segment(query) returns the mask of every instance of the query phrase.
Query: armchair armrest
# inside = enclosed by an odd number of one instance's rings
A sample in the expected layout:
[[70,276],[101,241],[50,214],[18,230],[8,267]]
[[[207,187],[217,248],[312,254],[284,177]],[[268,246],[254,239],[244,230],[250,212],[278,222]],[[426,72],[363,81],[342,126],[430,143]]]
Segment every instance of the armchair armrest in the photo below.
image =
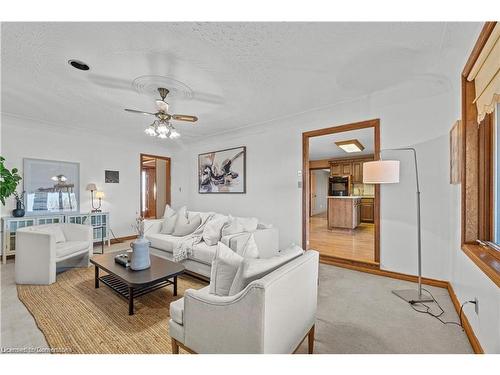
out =
[[[222,297],[209,294],[207,288],[200,290],[186,290],[184,298],[184,344],[191,349],[198,353],[262,353],[264,316],[264,290],[256,283],[251,285],[241,292],[233,296]],[[244,321],[240,318],[245,315]]]
[[160,233],[164,219],[147,219],[145,220],[144,221],[144,225],[145,235],[151,234],[155,234]]

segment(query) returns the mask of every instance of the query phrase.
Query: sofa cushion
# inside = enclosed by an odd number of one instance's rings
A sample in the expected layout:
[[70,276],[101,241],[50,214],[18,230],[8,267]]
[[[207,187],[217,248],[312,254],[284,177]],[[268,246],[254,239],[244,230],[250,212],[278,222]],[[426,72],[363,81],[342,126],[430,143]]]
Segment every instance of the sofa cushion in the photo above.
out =
[[191,256],[190,254],[189,259],[195,260],[204,264],[211,265],[215,255],[217,249],[217,245],[209,246],[205,242],[201,242],[193,246]]
[[145,238],[152,242],[150,246],[155,248],[169,252],[173,252],[173,247],[183,240],[183,237],[177,237],[170,235],[158,233],[154,233],[152,234],[146,234]]
[[178,236],[185,236],[194,232],[201,224],[201,215],[196,215],[190,218],[184,217],[179,213],[175,225],[174,231],[171,235]]
[[218,242],[217,248],[214,259],[212,263],[210,284],[209,287],[209,293],[221,296],[227,296],[232,285],[234,278],[243,259],[243,258],[221,242]]
[[173,209],[171,208],[169,204],[167,204],[165,208],[164,214],[163,217],[164,218],[170,217],[176,215],[177,212]]
[[56,258],[64,258],[70,255],[84,250],[89,248],[89,242],[85,241],[68,241],[64,242],[56,243]]
[[169,216],[164,218],[160,232],[160,233],[165,234],[172,234],[174,231],[178,215],[174,214],[175,215]]
[[184,298],[181,298],[171,303],[170,304],[170,316],[172,320],[181,325],[183,325],[184,305]]
[[246,243],[240,251],[237,251],[238,254],[245,258],[259,258],[259,251],[253,234],[250,234],[250,235]]
[[227,221],[227,217],[222,215],[214,215],[214,217],[209,220],[205,225],[203,229],[202,237],[206,244],[211,245],[209,246],[216,245],[220,241],[222,228],[223,228]]
[[290,247],[280,252],[278,256],[262,259],[258,259],[244,258],[240,264],[229,291],[229,295],[234,295],[245,289],[248,284],[263,277],[304,253],[303,249],[295,245],[291,245]]
[[222,230],[222,236],[225,236],[239,233],[248,232],[253,232],[257,229],[258,223],[258,219],[256,218],[234,217],[229,215],[227,223]]

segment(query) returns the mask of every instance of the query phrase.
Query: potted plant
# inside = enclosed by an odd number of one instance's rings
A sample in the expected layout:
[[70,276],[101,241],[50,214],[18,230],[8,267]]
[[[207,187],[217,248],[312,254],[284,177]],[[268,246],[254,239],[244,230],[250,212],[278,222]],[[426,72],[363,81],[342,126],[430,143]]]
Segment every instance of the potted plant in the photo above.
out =
[[1,203],[5,206],[5,200],[13,194],[16,198],[16,210],[12,211],[15,217],[15,213],[23,214],[19,216],[24,216],[24,211],[21,199],[22,200],[24,196],[24,191],[20,196],[16,191],[17,186],[22,179],[18,172],[17,167],[10,170],[4,166],[5,157],[0,156],[0,199]]

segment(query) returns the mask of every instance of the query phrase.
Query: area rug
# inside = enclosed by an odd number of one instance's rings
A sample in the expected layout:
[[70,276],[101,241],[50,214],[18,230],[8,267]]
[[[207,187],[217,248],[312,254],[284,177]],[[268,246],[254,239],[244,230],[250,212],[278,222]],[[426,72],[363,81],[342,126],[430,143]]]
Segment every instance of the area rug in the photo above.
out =
[[200,289],[207,284],[189,276],[183,276],[178,279],[178,296],[173,297],[172,286],[162,288],[134,300],[135,308],[134,315],[128,316],[128,302],[102,283],[99,289],[94,289],[94,266],[87,268],[74,269],[58,274],[56,283],[47,286],[33,285],[17,285],[18,296],[33,316],[39,328],[43,333],[49,346],[55,353],[114,354],[164,354],[171,353],[171,342],[168,329],[169,311],[170,302],[182,297],[186,289]]

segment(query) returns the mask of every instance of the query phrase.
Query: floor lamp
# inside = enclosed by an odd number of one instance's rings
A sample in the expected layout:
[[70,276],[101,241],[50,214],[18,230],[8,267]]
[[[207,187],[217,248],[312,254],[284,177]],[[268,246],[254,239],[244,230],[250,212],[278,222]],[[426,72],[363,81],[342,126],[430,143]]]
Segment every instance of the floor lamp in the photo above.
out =
[[[418,263],[418,289],[400,290],[392,291],[396,295],[409,303],[426,302],[432,302],[434,298],[422,294],[421,271],[421,226],[420,203],[419,175],[418,171],[417,154],[415,148],[404,148],[386,149],[380,151],[408,151],[413,152],[416,181],[417,207],[417,219]],[[397,160],[376,160],[378,161],[366,162],[363,165],[363,183],[372,184],[399,183],[400,162]]]

